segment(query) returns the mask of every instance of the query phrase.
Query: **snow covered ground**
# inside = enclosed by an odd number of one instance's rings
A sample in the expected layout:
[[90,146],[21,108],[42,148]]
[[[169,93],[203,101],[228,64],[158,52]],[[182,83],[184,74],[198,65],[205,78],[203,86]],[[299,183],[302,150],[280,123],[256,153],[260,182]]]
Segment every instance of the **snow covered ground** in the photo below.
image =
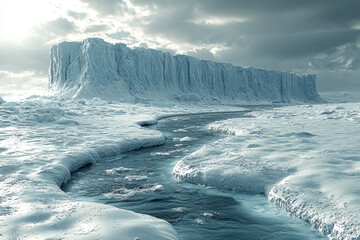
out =
[[[180,179],[194,183],[201,184],[250,193],[265,193],[269,200],[308,222],[329,238],[342,239],[360,239],[360,151],[359,147],[360,137],[360,102],[350,102],[358,99],[359,93],[325,93],[321,96],[333,103],[312,105],[289,106],[248,113],[248,118],[231,119],[212,123],[208,126],[210,131],[220,131],[228,134],[228,136],[205,146],[184,158],[177,163],[173,170],[174,175]],[[340,100],[345,103],[334,103]]]
[[[64,99],[53,97],[32,96],[15,102],[0,100],[0,239],[31,239],[61,237],[65,239],[93,239],[101,236],[109,239],[121,236],[125,239],[178,239],[177,234],[170,224],[159,219],[97,203],[76,201],[61,191],[60,186],[71,178],[71,172],[89,163],[138,148],[163,144],[164,138],[160,132],[142,128],[139,124],[155,123],[162,116],[183,113],[240,110],[236,107],[173,102],[168,104],[124,103],[105,101],[98,99]],[[360,106],[358,93],[326,93],[321,96],[331,103],[280,107],[248,113],[248,118],[232,119],[209,124],[209,131],[221,131],[229,135],[202,148],[178,162],[173,171],[175,176],[186,181],[249,193],[265,193],[271,201],[297,216],[309,222],[330,238],[341,239],[360,239],[360,184],[360,166],[358,145],[360,133]]]
[[[167,222],[148,216],[96,203],[76,201],[60,190],[60,186],[69,180],[71,172],[89,163],[100,160],[105,157],[116,155],[138,148],[162,144],[165,140],[161,133],[142,128],[137,123],[156,122],[156,118],[169,114],[202,111],[219,111],[223,106],[186,106],[166,105],[158,106],[146,104],[131,104],[111,102],[106,102],[99,99],[83,100],[72,99],[68,100],[46,97],[33,96],[21,101],[13,102],[5,101],[0,103],[0,239],[39,239],[59,237],[63,239],[95,239],[101,237],[108,239],[136,239],[177,239],[177,233]],[[228,107],[229,111],[235,108]]]

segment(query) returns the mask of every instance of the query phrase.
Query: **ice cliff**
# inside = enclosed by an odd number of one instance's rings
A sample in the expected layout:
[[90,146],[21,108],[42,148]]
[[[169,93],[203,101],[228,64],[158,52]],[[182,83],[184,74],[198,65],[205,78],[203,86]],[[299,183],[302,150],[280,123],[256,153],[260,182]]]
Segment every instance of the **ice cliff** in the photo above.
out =
[[82,98],[97,97],[127,101],[159,100],[202,101],[218,101],[226,103],[257,102],[314,102],[319,100],[319,96],[316,90],[315,75],[302,75],[280,71],[241,67],[226,63],[220,63],[197,59],[193,57],[182,55],[176,55],[156,50],[139,48],[130,50],[124,43],[112,44],[96,38],[92,38],[77,42],[62,42],[52,47],[50,55],[50,73],[49,90],[66,97],[78,97]]

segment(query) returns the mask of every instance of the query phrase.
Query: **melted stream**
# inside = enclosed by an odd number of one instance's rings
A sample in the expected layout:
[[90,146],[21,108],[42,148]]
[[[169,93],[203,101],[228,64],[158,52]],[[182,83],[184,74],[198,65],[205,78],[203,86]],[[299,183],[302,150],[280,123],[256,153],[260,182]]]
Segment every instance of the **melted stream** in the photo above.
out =
[[172,175],[172,169],[178,160],[205,144],[216,140],[222,137],[222,133],[209,132],[206,128],[207,124],[219,120],[237,117],[245,117],[243,112],[233,112],[231,113],[212,113],[194,114],[171,117],[162,120],[156,125],[148,127],[163,132],[167,139],[165,144],[161,146],[141,149],[136,151],[129,152],[117,157],[104,159],[100,162],[87,166],[74,173],[70,181],[62,189],[75,198],[90,201],[94,201],[112,205],[116,207],[150,215],[168,221],[177,231],[182,239],[294,239],[326,239],[306,222],[295,218],[268,201],[264,195],[251,195],[194,185],[176,180]]

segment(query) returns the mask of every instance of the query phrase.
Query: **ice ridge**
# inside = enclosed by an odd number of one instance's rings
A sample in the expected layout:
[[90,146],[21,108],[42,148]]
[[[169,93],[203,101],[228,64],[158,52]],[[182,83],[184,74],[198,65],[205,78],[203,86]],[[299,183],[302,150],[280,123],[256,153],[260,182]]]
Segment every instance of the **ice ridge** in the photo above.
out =
[[95,38],[91,38],[78,42],[62,42],[52,47],[50,54],[49,85],[49,91],[67,97],[76,97],[85,98],[100,97],[104,99],[118,100],[132,102],[153,100],[187,101],[195,102],[206,101],[228,103],[257,102],[277,102],[281,103],[296,102],[315,102],[320,100],[315,83],[316,75],[296,74],[282,71],[259,69],[248,67],[244,68],[227,63],[221,63],[203,60],[183,55],[175,55],[157,50],[140,48],[132,49],[121,43],[114,44],[108,43],[101,39]]

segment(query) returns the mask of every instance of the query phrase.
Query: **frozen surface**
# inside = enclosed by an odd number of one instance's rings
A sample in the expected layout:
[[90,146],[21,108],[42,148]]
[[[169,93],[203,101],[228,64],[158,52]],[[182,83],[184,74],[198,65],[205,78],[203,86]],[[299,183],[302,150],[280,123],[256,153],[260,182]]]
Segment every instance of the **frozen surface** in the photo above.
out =
[[[71,172],[89,163],[100,161],[105,157],[116,155],[138,148],[163,144],[164,138],[161,133],[140,127],[136,122],[156,122],[156,119],[164,115],[182,112],[215,111],[224,108],[213,106],[157,106],[145,104],[129,104],[103,101],[99,99],[80,100],[68,100],[46,97],[38,97],[34,96],[23,101],[15,102],[8,101],[0,103],[0,239],[40,239],[60,237],[64,239],[94,239],[100,237],[107,239],[118,239],[118,235],[125,239],[178,239],[175,231],[167,222],[148,216],[97,203],[75,201],[68,195],[61,191],[60,186],[70,179]],[[114,169],[109,174],[128,170],[126,169]],[[135,175],[128,178],[134,179]]]
[[287,102],[315,102],[320,100],[315,85],[315,75],[302,75],[272,70],[239,67],[229,64],[200,60],[193,57],[181,55],[172,56],[171,54],[156,50],[139,48],[131,49],[122,44],[113,44],[107,43],[102,40],[93,38],[78,42],[63,42],[52,47],[50,57],[50,78],[49,87],[51,91],[69,97],[91,98],[96,97],[134,102],[155,101],[210,102],[237,103],[252,102],[280,103]]
[[[205,239],[209,240],[230,239],[261,239],[304,240],[327,239],[301,220],[291,216],[267,200],[266,195],[254,194],[243,194],[231,191],[226,191],[179,182],[171,176],[171,170],[174,164],[182,157],[196,150],[202,145],[217,139],[224,134],[206,131],[206,125],[217,120],[243,116],[244,112],[227,113],[213,113],[189,114],[179,117],[172,117],[159,121],[158,125],[150,128],[160,130],[166,137],[165,144],[154,148],[148,148],[122,155],[121,159],[111,158],[80,170],[74,173],[71,180],[62,189],[75,198],[82,199],[90,198],[94,201],[110,204],[117,207],[154,216],[167,221],[177,230],[181,239],[186,240],[192,240]],[[190,135],[194,140],[180,143],[173,138],[181,138]],[[186,129],[186,132],[172,130]],[[139,176],[133,179],[132,176]]]
[[194,153],[187,156],[177,163],[173,170],[174,175],[181,179],[190,182],[253,193],[264,192],[270,200],[295,215],[309,222],[320,231],[331,238],[340,239],[360,239],[360,150],[358,146],[360,139],[360,103],[333,103],[331,104],[290,106],[249,113],[249,118],[230,119],[209,124],[209,131],[219,131],[230,134],[213,143],[206,145]]

